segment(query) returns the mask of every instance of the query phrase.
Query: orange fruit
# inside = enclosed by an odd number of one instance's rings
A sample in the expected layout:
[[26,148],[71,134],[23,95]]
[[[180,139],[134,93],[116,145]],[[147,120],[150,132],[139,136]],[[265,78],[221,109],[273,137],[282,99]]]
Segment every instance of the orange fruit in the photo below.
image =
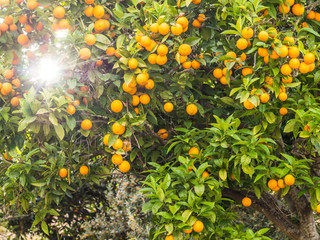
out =
[[309,72],[312,72],[315,68],[315,64],[313,63],[309,65]]
[[158,33],[159,29],[159,24],[157,23],[153,23],[150,27],[150,31],[154,33]]
[[198,60],[193,60],[191,63],[192,68],[195,69],[199,69],[201,65],[200,62],[196,61]]
[[139,113],[139,109],[138,108],[134,108],[134,110],[138,116]]
[[166,45],[162,44],[158,46],[157,51],[158,55],[163,56],[165,56],[168,52],[168,47]]
[[300,54],[300,49],[299,51],[298,47],[294,46],[290,48],[289,47],[289,51],[288,53],[290,58],[298,58]]
[[288,110],[286,108],[282,107],[279,111],[282,116],[286,115],[288,112]]
[[18,97],[13,97],[10,102],[10,104],[14,107],[15,107],[19,106],[20,102],[20,101]]
[[285,14],[289,12],[290,10],[290,6],[287,4],[282,4],[280,5],[279,6],[279,10],[280,12]]
[[248,207],[251,206],[252,202],[250,198],[246,197],[242,199],[242,204],[244,207]]
[[149,74],[147,73],[140,73],[142,74],[138,74],[136,78],[137,83],[141,86],[145,86],[146,85],[149,78]]
[[200,28],[201,27],[201,23],[196,19],[195,19],[192,24],[194,28]]
[[125,131],[125,126],[120,125],[118,122],[115,122],[112,126],[112,132],[117,135],[122,135]]
[[166,129],[160,129],[157,133],[160,137],[160,138],[164,139],[164,140],[168,138],[168,133]]
[[245,67],[247,68],[243,68],[242,71],[242,75],[245,76],[246,76],[253,73],[253,69],[251,68]]
[[287,99],[287,94],[283,92],[282,91],[279,95],[279,100],[282,101],[286,101]]
[[97,33],[101,33],[108,29],[109,29],[110,26],[110,22],[107,20],[103,19],[99,19],[95,22],[94,27],[94,28]]
[[150,90],[154,88],[154,84],[155,85],[153,80],[149,79],[147,82],[147,84],[145,86],[146,89]]
[[90,58],[91,57],[91,53],[90,49],[86,48],[81,48],[83,49],[80,49],[79,53],[79,57],[84,60],[86,60]]
[[139,43],[144,47],[146,47],[150,45],[151,43],[151,39],[147,36],[142,36]]
[[249,38],[253,37],[253,35],[254,33],[252,28],[245,27],[242,31],[241,33],[243,38],[247,39],[251,39]]
[[315,19],[315,17],[316,13],[314,11],[310,11],[307,15],[307,19]]
[[103,17],[105,13],[105,11],[103,7],[99,5],[96,5],[93,10],[93,13],[94,17],[99,19]]
[[95,44],[96,42],[96,37],[92,34],[87,34],[84,39],[86,43],[86,44],[90,46]]
[[243,50],[247,48],[248,44],[246,39],[245,38],[242,38],[238,39],[238,40],[236,44],[237,48],[241,50]]
[[276,189],[278,186],[278,184],[276,180],[274,179],[270,179],[268,182],[268,187],[272,190]]
[[122,149],[126,152],[129,152],[131,149],[131,145],[130,141],[126,140],[123,142],[123,146],[124,145]]
[[149,46],[145,47],[146,50],[150,52],[157,46],[157,43],[156,42],[152,40]]
[[20,80],[16,78],[17,79],[12,80],[12,82],[11,82],[15,87],[19,88],[21,85]]
[[294,176],[293,176],[290,174],[289,174],[285,176],[284,181],[286,185],[290,186],[294,184],[295,180]]
[[109,56],[110,57],[115,55],[115,51],[116,51],[114,47],[108,47],[106,51],[107,56]]
[[53,11],[54,18],[55,17],[59,19],[63,18],[65,15],[65,9],[61,6],[57,6]]
[[123,173],[125,173],[129,171],[131,167],[130,168],[130,163],[127,161],[123,161],[119,166],[119,170]]
[[11,15],[7,15],[9,16],[5,16],[4,21],[5,24],[9,25],[13,24],[13,16]]
[[265,93],[263,93],[260,97],[260,101],[263,103],[267,103],[268,102],[270,98],[269,94]]
[[115,165],[120,165],[123,161],[123,157],[122,156],[118,154],[114,154],[111,159],[112,163]]
[[121,149],[123,146],[123,141],[122,140],[118,138],[112,146],[115,150]]
[[91,6],[88,6],[85,10],[85,15],[88,17],[92,17],[93,15],[93,9],[95,9]]
[[213,71],[213,76],[216,78],[220,79],[223,75],[223,71],[220,69],[218,68]]
[[191,61],[187,61],[182,64],[182,65],[184,69],[190,69],[192,65]]
[[193,158],[197,156],[195,155],[198,155],[200,151],[199,150],[199,149],[195,147],[191,147],[188,153],[190,156],[191,157]]
[[149,103],[150,102],[150,98],[148,94],[143,94],[139,97],[141,98],[139,99],[141,103],[145,105]]
[[295,41],[293,37],[287,36],[284,38],[284,42],[285,42],[289,43],[294,44],[294,40]]
[[173,105],[171,102],[168,102],[164,104],[164,108],[165,112],[169,112],[168,113],[173,111],[174,106]]
[[13,158],[11,155],[9,159],[7,152],[4,153],[4,158],[7,160],[12,160]]
[[167,235],[165,239],[166,240],[174,240],[173,235]]
[[176,22],[177,23],[181,25],[183,29],[184,28],[188,27],[189,22],[187,18],[185,17],[179,17]]
[[148,62],[151,64],[156,64],[156,62],[157,54],[153,54],[155,53],[151,54],[148,56]]
[[158,55],[156,59],[156,63],[159,65],[164,65],[167,61],[167,57],[165,54],[164,56]]
[[258,54],[262,57],[268,56],[269,55],[268,50],[269,49],[263,48],[258,48]]
[[68,174],[68,173],[67,169],[63,168],[59,170],[59,175],[61,178],[65,178]]
[[27,3],[27,7],[31,10],[32,10],[36,9],[39,5],[37,1],[35,0],[28,0]]
[[275,50],[273,50],[271,56],[270,54],[270,58],[274,59],[278,59],[279,57],[279,56]]
[[136,69],[138,66],[138,62],[135,58],[131,58],[128,62],[128,65],[130,69]]
[[291,76],[287,76],[283,78],[282,77],[282,82],[285,83],[291,83],[293,79]]
[[279,56],[283,58],[287,56],[288,54],[288,47],[284,45],[282,46],[281,46],[279,50],[280,50],[280,55]]
[[190,234],[193,230],[194,229],[191,229],[187,230],[183,230],[186,234]]
[[139,96],[135,95],[133,95],[132,98],[133,98],[132,103],[133,106],[137,106],[140,102]]
[[96,63],[97,68],[98,67],[102,66],[103,62],[102,60],[98,60]]
[[[183,56],[179,54],[180,56],[180,63],[185,63],[187,60],[188,56]],[[179,62],[178,59],[178,53],[176,53],[175,58],[176,61]]]
[[309,65],[315,62],[315,55],[312,53],[309,53],[305,54],[304,58],[304,62]]
[[292,58],[289,62],[289,66],[293,69],[298,69],[300,65],[300,61],[296,58]]
[[108,146],[108,142],[110,135],[111,134],[106,134],[103,139],[103,141],[104,145]]
[[170,27],[167,23],[163,23],[159,25],[159,29],[158,29],[160,34],[163,35],[167,35],[170,31]]
[[301,62],[299,67],[299,71],[304,74],[309,72],[310,68],[311,67],[304,62]]
[[19,18],[19,22],[23,25],[25,25],[27,21],[27,16],[25,15],[21,15]]
[[246,102],[245,100],[243,104],[246,109],[250,110],[254,108],[255,107],[253,103],[252,103],[248,100],[246,100]]
[[85,0],[85,3],[89,5],[94,3],[96,1],[94,0]]
[[9,94],[12,90],[12,85],[9,83],[5,83],[2,85],[1,92],[3,92]]
[[204,229],[204,225],[201,221],[197,220],[194,224],[193,226],[193,230],[198,233],[202,231]]
[[90,130],[92,127],[92,122],[90,120],[86,119],[82,121],[81,124],[81,128],[84,130]]
[[182,56],[186,56],[190,54],[192,50],[190,46],[187,44],[183,44],[179,46],[179,50],[178,50],[180,55]]
[[20,45],[24,45],[28,43],[29,41],[29,40],[28,36],[24,34],[20,34],[17,39],[17,40]]
[[0,31],[2,32],[6,32],[9,28],[9,26],[5,23],[1,23],[0,26]]
[[277,182],[278,187],[282,189],[283,188],[285,188],[285,184],[283,179],[279,179]]
[[11,79],[12,78],[14,74],[12,70],[6,70],[3,74],[3,76],[7,79]]
[[177,36],[181,34],[183,31],[183,27],[178,23],[176,23],[176,25],[171,26],[171,30],[172,34]]
[[111,104],[111,110],[116,113],[121,112],[123,108],[123,105],[121,101],[119,100],[114,100]]
[[204,171],[202,175],[202,178],[206,178],[210,176],[208,172],[206,171]]
[[277,30],[273,27],[269,27],[268,29],[268,33],[270,37],[275,38],[277,35]]
[[70,104],[66,110],[68,111],[70,115],[73,115],[76,111],[76,110],[74,106]]
[[286,76],[291,75],[292,71],[292,69],[289,64],[284,64],[281,68],[281,73]]
[[220,78],[220,83],[223,85],[227,85],[228,83],[225,76],[224,76]]
[[189,113],[187,114],[192,116],[195,115],[198,111],[198,107],[194,104],[190,104],[186,107],[186,112]]
[[89,170],[87,166],[81,166],[80,169],[80,174],[83,175],[83,176],[88,174]]
[[304,6],[303,6],[300,4],[296,4],[294,5],[293,5],[292,9],[292,13],[297,16],[301,16],[304,12],[305,10]]
[[59,28],[62,29],[68,29],[69,27],[69,21],[66,19],[61,19],[58,24]]
[[261,31],[258,36],[259,40],[262,41],[267,41],[269,37],[269,36],[268,32],[264,31]]

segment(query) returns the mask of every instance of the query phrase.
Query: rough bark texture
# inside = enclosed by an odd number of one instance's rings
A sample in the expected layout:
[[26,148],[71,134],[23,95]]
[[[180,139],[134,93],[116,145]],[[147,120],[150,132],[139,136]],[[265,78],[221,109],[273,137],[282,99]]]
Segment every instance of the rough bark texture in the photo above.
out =
[[297,214],[299,218],[299,222],[297,223],[292,220],[292,213],[284,203],[276,199],[275,196],[267,192],[262,192],[260,200],[254,195],[256,194],[230,189],[223,189],[223,195],[241,203],[242,199],[247,196],[251,198],[252,202],[251,208],[252,207],[263,214],[278,227],[279,227],[282,232],[292,240],[320,240],[316,227],[313,215],[313,210],[311,209],[309,196],[305,194],[298,199],[299,188],[292,186],[287,194],[287,198],[291,199],[294,205],[294,214]]

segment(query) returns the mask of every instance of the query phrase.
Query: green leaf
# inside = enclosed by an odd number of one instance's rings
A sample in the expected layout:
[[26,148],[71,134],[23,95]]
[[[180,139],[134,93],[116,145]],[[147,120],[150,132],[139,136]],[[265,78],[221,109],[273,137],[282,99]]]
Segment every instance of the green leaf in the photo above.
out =
[[221,34],[225,35],[228,34],[237,35],[241,36],[241,33],[237,32],[239,31],[233,30],[225,30],[227,31],[223,31]]
[[196,45],[201,39],[202,38],[194,37],[188,37],[190,38],[186,38],[184,41],[184,43],[189,45],[192,46]]
[[315,31],[311,28],[302,28],[299,33],[299,36],[301,32],[305,31],[313,34],[318,37],[320,37],[320,34]]
[[202,184],[194,186],[195,192],[198,196],[202,196],[204,192],[205,188],[206,187]]
[[56,125],[54,125],[54,128],[56,133],[60,140],[64,140],[63,139],[65,135],[65,132],[63,126],[60,124]]
[[274,113],[270,112],[265,112],[264,115],[265,116],[267,121],[271,124],[275,122],[276,118],[275,120],[275,116]]
[[220,169],[219,172],[219,176],[224,182],[227,178],[227,173],[226,169]]
[[120,34],[122,35],[118,36],[116,44],[117,49],[123,48],[122,47],[124,42],[126,38],[126,35],[124,34]]
[[95,34],[96,40],[96,42],[99,42],[103,44],[109,45],[111,42],[107,36],[100,34]]
[[185,210],[182,214],[183,221],[184,223],[188,221],[189,218],[192,213],[192,211],[190,210]]
[[49,235],[49,232],[47,223],[44,221],[42,221],[41,224],[41,228],[44,233],[48,235]]
[[293,119],[294,120],[290,120],[287,124],[284,129],[284,133],[287,133],[292,132],[297,121]]

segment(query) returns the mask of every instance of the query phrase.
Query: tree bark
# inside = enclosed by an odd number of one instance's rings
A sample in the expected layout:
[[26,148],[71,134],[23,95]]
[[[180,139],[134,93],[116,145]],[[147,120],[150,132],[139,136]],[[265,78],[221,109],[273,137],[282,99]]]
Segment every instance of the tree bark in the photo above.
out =
[[279,227],[282,232],[292,240],[320,240],[319,234],[318,234],[315,223],[312,210],[310,204],[310,200],[309,196],[305,194],[299,198],[298,197],[299,189],[292,186],[287,194],[294,203],[296,212],[299,218],[299,222],[295,223],[292,219],[292,213],[287,207],[284,203],[276,199],[273,195],[268,192],[263,192],[259,200],[254,193],[247,192],[243,191],[239,191],[231,189],[224,189],[222,192],[223,196],[228,197],[240,203],[245,196],[249,197],[252,201],[251,207],[263,214],[278,227]]

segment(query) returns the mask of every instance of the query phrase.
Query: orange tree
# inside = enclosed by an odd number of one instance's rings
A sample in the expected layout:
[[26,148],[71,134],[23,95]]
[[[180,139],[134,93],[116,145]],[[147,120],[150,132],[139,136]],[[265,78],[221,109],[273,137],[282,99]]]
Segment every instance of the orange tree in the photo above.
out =
[[110,170],[115,168],[124,174],[134,173],[145,177],[143,191],[149,200],[142,210],[153,212],[154,227],[150,234],[153,239],[264,239],[265,228],[255,233],[235,225],[233,221],[235,215],[230,207],[236,202],[255,209],[265,215],[291,239],[319,239],[314,217],[315,211],[320,212],[319,166],[320,140],[319,87],[320,75],[318,60],[320,14],[319,1],[301,0],[189,0],[144,1],[132,0],[113,1],[99,0],[72,1],[0,0],[1,83],[0,134],[1,138],[0,201],[4,215],[34,214],[32,227],[39,226],[47,235],[52,235],[52,229],[48,224],[48,216],[61,216],[65,213],[60,206],[78,193],[85,184],[95,187],[102,179],[112,177]]

